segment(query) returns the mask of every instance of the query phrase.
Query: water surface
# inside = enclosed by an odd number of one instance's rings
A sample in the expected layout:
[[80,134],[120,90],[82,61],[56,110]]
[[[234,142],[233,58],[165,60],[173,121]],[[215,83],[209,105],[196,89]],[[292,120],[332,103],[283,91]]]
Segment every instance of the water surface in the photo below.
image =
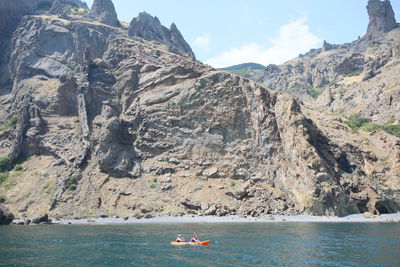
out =
[[[99,226],[81,225],[26,226],[18,227],[8,226],[0,227],[0,266],[129,266],[134,265],[171,266],[181,265],[202,266],[363,266],[400,266],[400,224],[366,223],[280,223],[207,224],[144,224]],[[197,231],[200,239],[212,241],[209,247],[175,247],[168,244],[176,238],[177,233],[183,233],[188,240],[192,231]]]

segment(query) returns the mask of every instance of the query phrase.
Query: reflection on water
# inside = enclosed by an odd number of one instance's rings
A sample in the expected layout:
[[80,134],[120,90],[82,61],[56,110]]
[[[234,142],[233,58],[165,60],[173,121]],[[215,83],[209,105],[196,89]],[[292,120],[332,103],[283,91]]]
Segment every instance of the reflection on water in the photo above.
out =
[[[400,224],[341,224],[319,223],[261,223],[259,224],[167,224],[91,226],[60,226],[0,227],[0,266],[121,266],[145,264],[158,265],[181,265],[210,266],[214,265],[259,266],[400,266]],[[212,243],[207,247],[173,247],[168,244],[176,238],[178,233],[183,233],[188,240],[194,230],[199,234],[200,239],[211,239]]]

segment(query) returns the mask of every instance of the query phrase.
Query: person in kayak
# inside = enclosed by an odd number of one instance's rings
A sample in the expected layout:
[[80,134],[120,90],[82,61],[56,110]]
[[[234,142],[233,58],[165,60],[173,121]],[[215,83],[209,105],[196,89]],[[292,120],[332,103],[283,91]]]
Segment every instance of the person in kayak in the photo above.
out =
[[194,243],[200,242],[198,238],[196,233],[194,231],[192,238],[191,237],[191,242]]
[[178,234],[178,236],[176,240],[176,242],[185,242],[185,241],[184,237],[180,234]]

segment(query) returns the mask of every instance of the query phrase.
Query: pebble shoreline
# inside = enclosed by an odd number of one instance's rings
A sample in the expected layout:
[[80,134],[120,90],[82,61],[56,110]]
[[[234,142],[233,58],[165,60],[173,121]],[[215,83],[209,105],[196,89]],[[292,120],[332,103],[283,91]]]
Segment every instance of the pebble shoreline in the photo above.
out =
[[290,222],[305,223],[310,222],[333,223],[400,223],[400,213],[395,214],[386,214],[372,218],[365,218],[362,214],[352,215],[341,217],[310,216],[303,215],[293,216],[274,216],[259,218],[247,218],[236,216],[217,217],[213,216],[177,216],[179,217],[171,216],[163,216],[147,219],[128,218],[126,221],[124,218],[100,218],[92,219],[70,220],[54,220],[53,223],[58,224],[99,225],[124,224],[171,223],[286,223]]

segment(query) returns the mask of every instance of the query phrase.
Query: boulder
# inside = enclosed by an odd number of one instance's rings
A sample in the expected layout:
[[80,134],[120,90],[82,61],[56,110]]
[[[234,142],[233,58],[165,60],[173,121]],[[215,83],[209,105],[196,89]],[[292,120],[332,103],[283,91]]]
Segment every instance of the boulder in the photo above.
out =
[[364,212],[363,215],[363,217],[368,218],[375,218],[375,215],[370,212]]
[[4,205],[0,204],[0,225],[6,225],[11,224],[14,219],[14,216]]
[[217,209],[216,205],[214,205],[210,206],[207,210],[205,210],[203,214],[206,216],[211,216],[215,215],[218,208]]
[[186,208],[190,210],[201,210],[201,205],[200,203],[196,203],[189,201],[191,200],[185,199],[181,201],[181,204]]
[[37,216],[31,220],[31,223],[38,224],[43,223],[41,222],[48,223],[49,221],[48,214],[46,213],[42,214],[41,214]]
[[202,172],[203,175],[208,178],[217,178],[221,175],[219,175],[219,171],[218,168],[213,167],[211,168],[210,168]]

